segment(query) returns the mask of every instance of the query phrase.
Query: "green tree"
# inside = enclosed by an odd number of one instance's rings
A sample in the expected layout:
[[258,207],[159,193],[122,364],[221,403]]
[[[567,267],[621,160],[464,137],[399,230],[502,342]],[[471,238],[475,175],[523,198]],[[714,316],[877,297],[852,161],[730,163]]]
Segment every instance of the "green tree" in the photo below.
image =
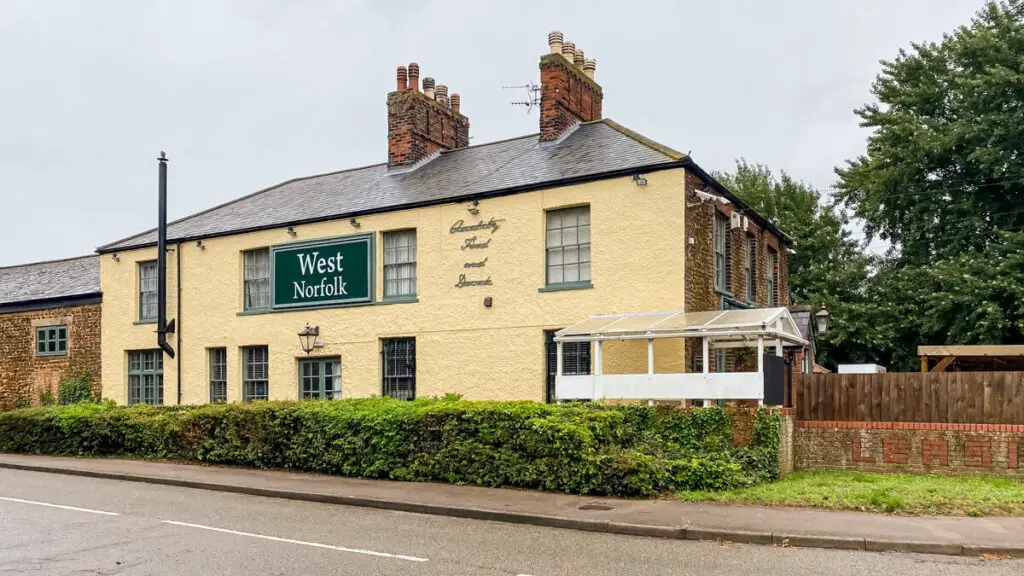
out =
[[863,221],[869,238],[878,236],[892,244],[870,286],[880,312],[874,317],[891,339],[889,349],[880,352],[899,368],[911,368],[918,344],[969,343],[1007,343],[1024,341],[1020,296],[1024,291],[1020,252],[1024,245],[1020,233],[1024,228],[1024,29],[1024,0],[989,1],[971,21],[936,43],[913,44],[891,61],[885,61],[871,91],[877,101],[856,110],[862,126],[871,130],[865,154],[838,169],[837,201]]
[[717,178],[758,213],[773,221],[794,240],[795,253],[789,257],[790,289],[794,303],[811,305],[816,308],[824,302],[833,314],[833,334],[827,339],[820,339],[818,361],[832,366],[839,361],[862,360],[874,355],[881,340],[872,328],[873,324],[868,318],[873,309],[867,305],[870,258],[863,254],[844,226],[846,217],[826,202],[817,190],[783,172],[777,176],[768,166],[737,160],[736,172],[715,174]]

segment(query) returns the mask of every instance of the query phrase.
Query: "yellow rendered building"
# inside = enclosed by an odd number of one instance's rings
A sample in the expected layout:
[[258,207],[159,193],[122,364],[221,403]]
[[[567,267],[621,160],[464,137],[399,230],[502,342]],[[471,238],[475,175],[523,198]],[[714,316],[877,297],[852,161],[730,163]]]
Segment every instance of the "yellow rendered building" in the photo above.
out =
[[[169,224],[166,310],[176,329],[168,338],[176,352],[173,359],[156,348],[156,231],[150,231],[101,247],[103,396],[121,403],[192,404],[211,402],[388,395],[403,398],[460,394],[469,399],[551,400],[553,333],[591,314],[685,309],[687,247],[695,241],[687,229],[687,203],[699,186],[729,194],[687,157],[600,117],[602,90],[593,80],[594,64],[576,62],[553,42],[552,53],[541,57],[540,133],[500,142],[468,147],[468,120],[461,114],[459,96],[423,77],[421,89],[418,66],[399,67],[396,90],[388,95],[389,155],[384,164],[293,180]],[[614,342],[605,347],[604,371],[610,374],[647,371],[646,342]],[[655,371],[687,371],[683,342],[658,341]],[[562,359],[568,370],[589,370],[590,348],[567,346]]]

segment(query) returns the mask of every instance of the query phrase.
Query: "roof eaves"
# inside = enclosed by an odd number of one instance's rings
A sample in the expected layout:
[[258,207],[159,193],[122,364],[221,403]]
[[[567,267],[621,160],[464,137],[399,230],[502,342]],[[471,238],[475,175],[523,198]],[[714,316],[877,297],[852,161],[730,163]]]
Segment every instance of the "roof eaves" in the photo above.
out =
[[[683,167],[679,161],[667,161],[654,164],[633,166],[627,168],[610,171],[550,180],[518,186],[468,194],[462,194],[441,199],[413,202],[369,210],[353,211],[306,219],[296,220],[211,233],[169,238],[167,242],[182,243],[205,239],[235,235],[299,225],[384,213],[416,208],[461,202],[469,200],[503,196],[612,178],[631,175],[637,172],[651,172]],[[108,253],[120,250],[135,250],[155,246],[157,242],[150,242],[119,248],[112,248],[118,244],[143,235],[143,233],[97,248],[98,253]]]
[[709,183],[713,188],[735,205],[742,211],[750,215],[754,221],[775,234],[785,243],[789,245],[793,245],[793,238],[783,231],[774,223],[758,213],[751,207],[739,198],[710,174],[702,169],[690,156],[686,156],[681,161],[700,178],[704,181]]

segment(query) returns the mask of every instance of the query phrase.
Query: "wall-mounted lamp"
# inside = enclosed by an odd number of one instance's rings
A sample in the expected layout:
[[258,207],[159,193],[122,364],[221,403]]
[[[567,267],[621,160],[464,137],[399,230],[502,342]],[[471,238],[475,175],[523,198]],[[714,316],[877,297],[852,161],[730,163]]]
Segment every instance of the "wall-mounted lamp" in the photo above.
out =
[[319,330],[319,326],[311,327],[307,323],[306,327],[298,333],[301,349],[309,355],[318,344]]
[[205,250],[206,248],[202,240],[197,240],[195,244],[195,246],[201,250]]
[[354,217],[351,217],[349,221],[352,226],[356,228],[357,228],[361,227],[361,223]]
[[820,309],[815,315],[815,318],[817,326],[817,330],[819,334],[827,334],[829,330],[831,313],[827,309],[825,304],[823,302]]
[[119,254],[115,252],[115,253],[112,254],[112,259],[119,262],[120,260]]
[[645,176],[639,174],[635,174],[632,178],[635,184],[642,187],[647,186],[648,182]]
[[287,232],[290,236],[295,237],[297,236],[297,233],[294,227],[295,226],[290,226],[287,228]]
[[479,207],[478,209],[479,201],[474,199],[468,207],[467,206],[467,211],[474,216],[479,214]]

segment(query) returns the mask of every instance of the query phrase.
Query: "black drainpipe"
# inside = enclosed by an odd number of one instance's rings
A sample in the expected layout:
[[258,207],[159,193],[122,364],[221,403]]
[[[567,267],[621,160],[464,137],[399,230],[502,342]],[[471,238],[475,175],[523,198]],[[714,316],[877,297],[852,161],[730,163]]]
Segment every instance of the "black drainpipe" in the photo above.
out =
[[176,314],[177,316],[176,345],[178,349],[177,364],[177,405],[182,404],[182,374],[181,331],[182,311],[181,304],[182,300],[181,295],[181,288],[182,282],[181,269],[182,247],[180,241],[176,243],[176,262],[177,266],[176,291]]
[[167,223],[166,214],[167,192],[167,159],[165,153],[161,152],[159,159],[158,226],[157,264],[158,268],[158,300],[157,345],[171,358],[175,358],[175,350],[167,341],[167,333],[174,333],[175,329],[173,320],[168,326],[166,315],[166,243]]

